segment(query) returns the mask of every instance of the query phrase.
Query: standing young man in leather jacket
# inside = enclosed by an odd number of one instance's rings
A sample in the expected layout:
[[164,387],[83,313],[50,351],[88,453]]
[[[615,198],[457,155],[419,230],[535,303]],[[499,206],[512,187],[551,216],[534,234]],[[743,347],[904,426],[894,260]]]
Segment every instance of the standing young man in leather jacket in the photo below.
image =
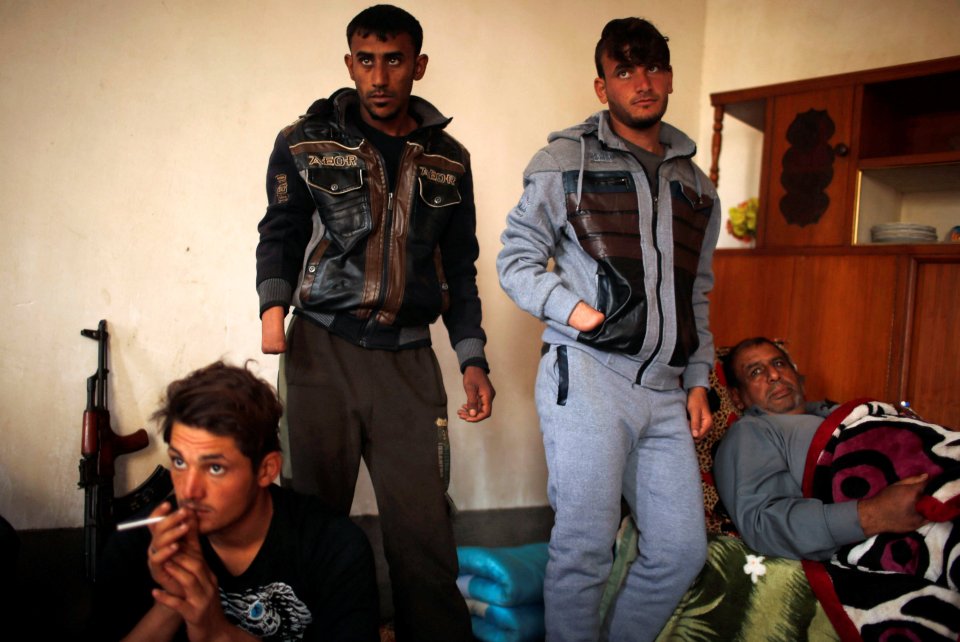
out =
[[[398,640],[470,640],[469,614],[455,584],[458,567],[446,495],[448,481],[447,400],[438,363],[431,347],[429,325],[441,315],[459,360],[467,399],[457,416],[472,423],[489,417],[495,392],[488,379],[475,265],[478,254],[470,161],[467,150],[443,130],[449,122],[429,102],[411,95],[413,83],[423,77],[429,59],[421,51],[422,29],[415,18],[402,9],[380,4],[358,14],[347,27],[349,51],[344,60],[357,89],[342,89],[319,101],[278,136],[267,173],[268,209],[261,223],[256,265],[264,353],[281,353],[281,386],[287,410],[284,482],[303,492],[316,494],[345,514],[351,507],[361,455],[367,464],[377,499],[391,581]],[[283,323],[290,305],[295,314],[285,337]]]
[[667,40],[647,21],[631,18],[608,22],[597,45],[595,91],[608,110],[597,113],[578,126],[553,134],[524,171],[524,195],[509,215],[497,264],[503,288],[520,307],[546,322],[545,351],[537,376],[536,395],[549,472],[548,496],[556,514],[545,581],[547,640],[596,640],[601,633],[599,606],[612,561],[612,547],[620,520],[621,495],[626,498],[640,531],[639,554],[606,620],[610,640],[653,640],[704,563],[706,543],[701,487],[693,441],[712,426],[706,393],[714,349],[708,326],[708,292],[712,287],[712,257],[719,230],[720,209],[713,186],[691,160],[696,146],[685,134],[661,121],[673,86]]

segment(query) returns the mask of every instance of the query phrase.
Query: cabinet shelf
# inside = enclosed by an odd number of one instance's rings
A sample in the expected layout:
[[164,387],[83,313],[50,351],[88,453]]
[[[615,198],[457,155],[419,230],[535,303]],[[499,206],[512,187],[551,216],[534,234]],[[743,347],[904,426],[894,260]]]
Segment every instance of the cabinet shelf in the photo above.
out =
[[[871,228],[878,223],[909,222],[936,227],[938,240],[944,240],[952,227],[960,224],[960,154],[893,157],[876,160],[881,162],[861,162],[857,180],[853,239],[856,244],[871,243]],[[941,162],[934,163],[932,157]],[[926,160],[927,164],[918,161]]]
[[960,164],[960,150],[936,152],[874,157],[860,158],[859,164],[860,170],[875,169],[881,169]]

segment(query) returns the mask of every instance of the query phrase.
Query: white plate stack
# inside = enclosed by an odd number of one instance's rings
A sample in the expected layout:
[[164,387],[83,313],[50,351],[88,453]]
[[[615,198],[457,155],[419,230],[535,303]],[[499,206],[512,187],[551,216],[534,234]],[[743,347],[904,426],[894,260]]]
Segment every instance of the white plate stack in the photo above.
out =
[[936,228],[928,225],[895,222],[878,224],[871,227],[871,240],[875,243],[936,243],[938,239]]

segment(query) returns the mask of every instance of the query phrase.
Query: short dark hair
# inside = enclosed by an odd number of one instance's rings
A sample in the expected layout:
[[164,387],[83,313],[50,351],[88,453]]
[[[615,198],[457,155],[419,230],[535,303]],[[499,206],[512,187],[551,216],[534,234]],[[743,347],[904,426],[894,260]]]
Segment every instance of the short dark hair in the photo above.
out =
[[272,387],[245,367],[236,367],[217,361],[169,384],[158,410],[152,415],[152,419],[161,422],[160,429],[165,443],[169,443],[173,425],[179,423],[192,428],[199,428],[219,436],[232,437],[243,455],[250,459],[255,471],[267,454],[280,450],[279,435],[279,421],[283,411],[281,403]]
[[402,33],[410,35],[416,55],[420,55],[423,39],[423,30],[416,18],[403,9],[390,5],[376,5],[366,9],[355,16],[348,25],[346,31],[348,48],[355,33],[362,37],[366,37],[372,34],[381,42]]
[[648,21],[640,18],[631,17],[611,20],[605,25],[595,50],[595,61],[598,77],[604,78],[602,56],[605,52],[609,57],[621,63],[629,63],[637,66],[657,64],[670,69],[670,51],[667,43],[668,38],[662,35],[656,27]]
[[742,350],[764,344],[774,347],[790,364],[795,372],[797,369],[790,356],[786,351],[781,343],[765,337],[752,337],[741,341],[731,348],[727,354],[722,360],[723,370],[727,386],[731,388],[740,389],[742,385],[735,367],[736,357]]

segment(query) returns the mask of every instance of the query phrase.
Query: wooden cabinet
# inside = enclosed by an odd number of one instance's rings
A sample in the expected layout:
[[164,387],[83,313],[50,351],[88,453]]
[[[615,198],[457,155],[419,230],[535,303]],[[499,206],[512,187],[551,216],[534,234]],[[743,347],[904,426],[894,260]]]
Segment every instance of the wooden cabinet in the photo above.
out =
[[903,390],[903,397],[911,400],[926,418],[960,428],[960,355],[958,349],[960,326],[960,308],[957,304],[957,288],[960,283],[960,264],[956,260],[946,261],[924,258],[918,261],[911,316],[912,327],[909,333],[902,377],[897,388]]
[[[712,178],[717,181],[724,115],[732,115],[763,132],[763,142],[757,248],[748,250],[718,250],[714,257],[715,287],[711,297],[711,324],[717,345],[730,345],[744,338],[758,335],[785,339],[807,382],[808,396],[843,401],[864,396],[891,401],[907,400],[927,419],[960,429],[960,277],[960,243],[873,244],[868,228],[880,222],[915,221],[937,224],[939,238],[960,221],[960,56],[940,60],[711,95],[715,113]],[[917,202],[931,211],[917,215]]]
[[843,401],[856,397],[869,396],[886,399],[896,388],[890,365],[897,357],[893,352],[903,319],[898,315],[896,302],[905,295],[904,285],[898,282],[900,257],[888,254],[819,253],[812,255],[742,251],[722,253],[715,263],[716,286],[711,296],[711,321],[717,345],[731,345],[748,336],[763,336],[787,340],[789,351],[807,378],[807,391],[812,398],[826,397]]
[[[718,183],[724,116],[732,116],[763,132],[763,164],[761,176],[757,247],[845,246],[870,242],[869,227],[876,223],[901,222],[938,223],[938,237],[943,238],[960,216],[960,56],[918,63],[714,94],[710,95],[715,114],[711,178]],[[917,214],[912,194],[948,192],[929,212]],[[862,199],[868,203],[867,212],[859,212]]]
[[852,125],[853,89],[848,86],[773,97],[771,104],[770,143],[771,173],[760,199],[767,204],[763,225],[759,225],[759,246],[800,247],[815,245],[843,245],[850,241],[850,199],[847,182],[849,172]]
[[717,346],[729,346],[746,337],[759,336],[784,339],[806,380],[807,396],[842,401],[864,396],[894,402],[907,399],[924,418],[960,429],[960,306],[956,305],[960,276],[960,257],[949,248],[935,249],[916,247],[896,251],[889,247],[869,246],[848,249],[808,248],[804,253],[773,250],[717,250],[714,262],[715,286],[711,296],[711,326]]

